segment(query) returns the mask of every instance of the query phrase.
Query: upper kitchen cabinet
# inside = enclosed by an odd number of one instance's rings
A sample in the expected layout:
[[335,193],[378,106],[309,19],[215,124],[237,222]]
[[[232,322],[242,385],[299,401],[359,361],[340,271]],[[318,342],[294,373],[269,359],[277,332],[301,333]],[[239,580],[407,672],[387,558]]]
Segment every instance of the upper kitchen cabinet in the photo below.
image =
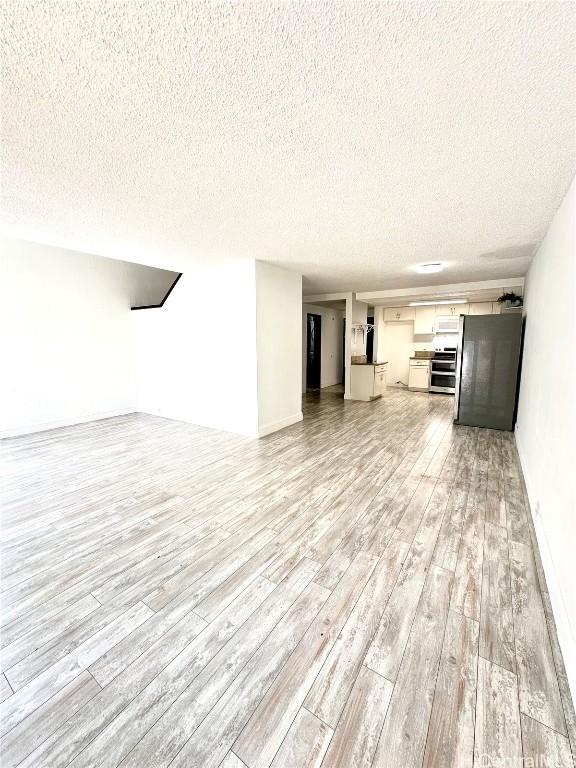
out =
[[384,311],[384,321],[411,321],[415,320],[415,312],[414,307],[403,306],[405,307],[386,307]]
[[468,307],[469,309],[469,304],[463,303],[459,303],[451,305],[443,304],[436,305],[435,310],[436,316],[458,316],[462,314],[469,314]]
[[469,315],[475,315],[498,314],[500,313],[500,305],[496,302],[475,302],[469,304]]
[[435,306],[423,306],[415,308],[414,330],[414,334],[433,334],[435,331],[435,322],[436,310]]

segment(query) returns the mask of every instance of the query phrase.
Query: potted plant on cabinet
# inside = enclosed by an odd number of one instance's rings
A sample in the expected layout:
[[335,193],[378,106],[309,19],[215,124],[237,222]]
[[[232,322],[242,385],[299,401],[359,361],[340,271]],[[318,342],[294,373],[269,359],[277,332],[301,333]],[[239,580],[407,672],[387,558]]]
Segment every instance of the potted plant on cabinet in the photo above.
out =
[[502,304],[505,308],[515,308],[523,306],[523,298],[519,296],[513,292],[508,292],[503,294],[497,299],[498,303]]

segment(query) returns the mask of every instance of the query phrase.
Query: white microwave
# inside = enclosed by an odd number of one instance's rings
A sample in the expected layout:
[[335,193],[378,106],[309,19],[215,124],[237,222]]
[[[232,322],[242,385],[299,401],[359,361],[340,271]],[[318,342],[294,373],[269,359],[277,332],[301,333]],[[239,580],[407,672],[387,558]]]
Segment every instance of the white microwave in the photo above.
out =
[[458,314],[457,316],[436,316],[434,328],[436,334],[453,333],[459,333],[459,326],[460,318]]

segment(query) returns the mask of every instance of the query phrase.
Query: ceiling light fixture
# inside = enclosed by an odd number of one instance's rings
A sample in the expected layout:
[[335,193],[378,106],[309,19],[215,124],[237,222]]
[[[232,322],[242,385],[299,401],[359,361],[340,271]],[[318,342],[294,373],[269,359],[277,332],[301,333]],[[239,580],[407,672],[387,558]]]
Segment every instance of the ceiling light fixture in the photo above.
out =
[[432,263],[428,263],[417,265],[415,268],[416,272],[423,274],[428,274],[435,273],[439,272],[443,270],[443,264],[439,262]]
[[408,306],[424,306],[441,305],[445,305],[460,304],[467,303],[467,299],[451,299],[453,300],[419,301],[410,302]]

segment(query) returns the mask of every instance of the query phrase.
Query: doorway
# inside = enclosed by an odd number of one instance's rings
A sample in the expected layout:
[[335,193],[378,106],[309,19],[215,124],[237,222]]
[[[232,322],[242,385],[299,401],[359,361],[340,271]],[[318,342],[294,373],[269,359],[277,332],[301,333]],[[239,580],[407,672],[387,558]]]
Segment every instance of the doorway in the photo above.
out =
[[319,390],[321,386],[321,315],[307,313],[307,331],[306,386],[306,390]]
[[345,387],[345,381],[346,359],[346,318],[343,319],[342,338],[342,358],[341,381],[341,385]]
[[[366,354],[368,363],[374,363],[374,351],[373,347],[374,337],[374,331],[366,333]],[[374,326],[374,316],[367,316],[367,324]]]

